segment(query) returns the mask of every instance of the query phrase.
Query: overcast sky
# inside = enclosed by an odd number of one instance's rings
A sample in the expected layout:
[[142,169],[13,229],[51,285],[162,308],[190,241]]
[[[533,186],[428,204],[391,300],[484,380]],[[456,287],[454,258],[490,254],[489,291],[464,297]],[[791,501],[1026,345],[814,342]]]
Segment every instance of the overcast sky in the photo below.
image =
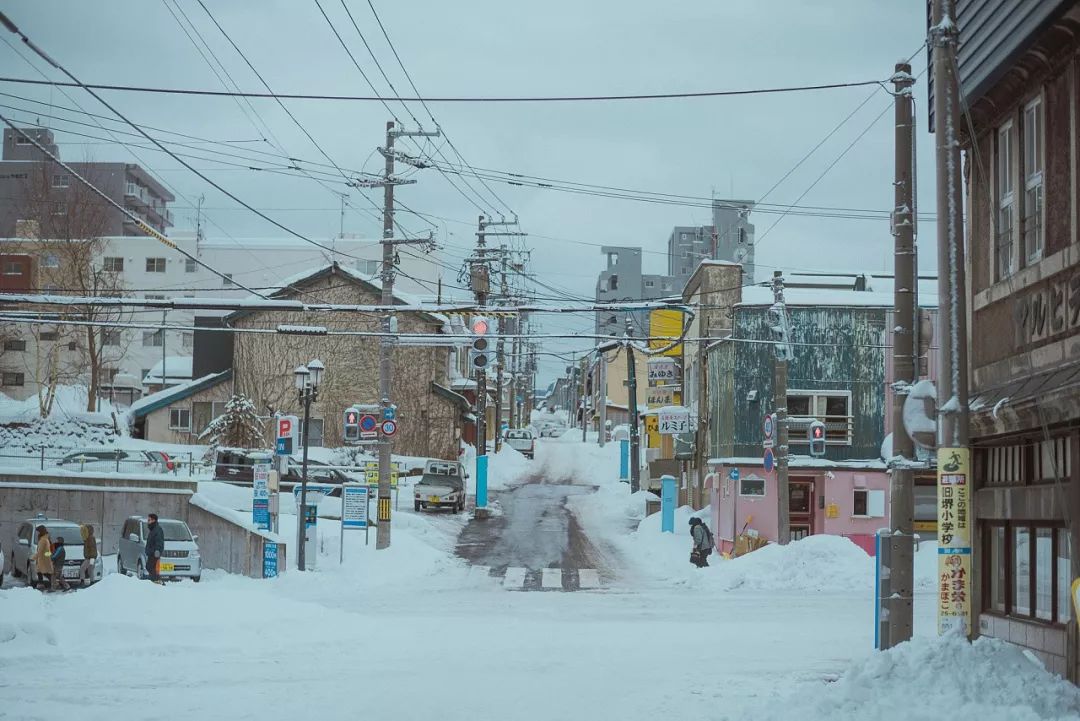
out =
[[[673,3],[602,0],[526,3],[486,0],[455,2],[374,0],[391,39],[421,93],[430,96],[588,95],[741,89],[888,79],[896,61],[916,53],[925,35],[924,3],[916,0],[719,0]],[[861,133],[868,131],[798,204],[888,210],[892,201],[892,116],[890,96],[878,88],[858,88],[771,95],[633,102],[529,104],[431,104],[432,111],[458,149],[475,166],[574,181],[681,194],[758,199],[872,93],[874,97],[765,201],[792,204]],[[37,0],[0,4],[26,34],[84,82],[217,89],[222,86],[178,24],[173,0],[134,0],[88,3]],[[495,184],[491,188],[519,215],[532,255],[532,270],[547,284],[590,298],[604,261],[597,244],[642,246],[646,273],[666,271],[666,240],[673,225],[708,225],[708,209],[651,204]],[[275,92],[371,94],[312,0],[203,1]],[[883,271],[891,266],[892,238],[886,221],[787,216],[761,239],[779,215],[755,213],[759,277],[775,268]],[[236,148],[274,151],[254,125],[264,122],[292,157],[326,161],[273,100],[251,100],[259,117],[233,99],[111,93],[106,97],[135,122],[215,140],[237,141]],[[192,160],[222,185],[292,228],[322,240],[339,232],[339,184],[327,189],[307,178],[287,177]],[[287,106],[337,165],[378,172],[387,110],[379,103],[287,101]],[[438,217],[438,235],[455,266],[467,252],[479,212],[434,170],[424,170],[397,197],[412,209]],[[268,237],[285,233],[237,206],[163,154],[144,149],[141,161],[190,200],[204,193],[209,236]],[[243,90],[264,90],[196,1],[179,0],[180,6]],[[365,0],[344,0],[399,93],[412,94]],[[921,211],[933,212],[933,146],[926,129],[925,76],[916,85]],[[390,93],[338,0],[319,0],[380,94]],[[124,148],[58,132],[67,159],[131,160]],[[370,204],[353,190],[344,231],[378,238],[382,227]],[[0,91],[69,106],[72,101],[46,88],[1,83]],[[41,77],[4,44],[0,56],[4,76]],[[544,330],[592,330],[592,316],[537,319]],[[920,272],[934,271],[933,224],[922,224]],[[3,112],[25,121],[49,108],[6,97]],[[174,208],[178,229],[193,227],[194,212],[179,196]],[[565,363],[542,356],[540,382],[545,385]],[[545,343],[548,352],[588,348],[590,340]],[[66,91],[90,112],[109,113],[81,91]],[[43,124],[99,135],[101,131],[42,118]],[[424,230],[426,223],[404,213],[398,217],[409,230]],[[474,180],[485,200],[484,211],[502,209]],[[916,75],[925,69],[925,51],[912,60]],[[422,106],[411,105],[418,119],[432,126]],[[400,104],[390,105],[400,119],[411,120]],[[206,157],[229,149],[204,144]]]

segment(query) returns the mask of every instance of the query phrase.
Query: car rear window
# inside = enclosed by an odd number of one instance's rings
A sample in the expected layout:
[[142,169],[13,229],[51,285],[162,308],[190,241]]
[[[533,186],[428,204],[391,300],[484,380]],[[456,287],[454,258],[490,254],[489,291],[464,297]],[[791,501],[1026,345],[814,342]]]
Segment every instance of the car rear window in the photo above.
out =
[[46,524],[51,541],[55,543],[59,537],[64,539],[65,546],[83,546],[80,527],[74,524],[70,524],[56,525]]

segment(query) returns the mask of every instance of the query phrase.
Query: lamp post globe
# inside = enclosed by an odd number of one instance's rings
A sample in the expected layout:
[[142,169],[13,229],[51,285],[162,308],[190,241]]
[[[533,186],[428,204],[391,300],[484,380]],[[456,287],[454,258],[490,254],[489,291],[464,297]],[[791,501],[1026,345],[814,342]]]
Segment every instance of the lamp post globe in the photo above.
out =
[[295,386],[298,391],[303,391],[307,385],[310,375],[309,369],[303,365],[299,365],[294,371]]
[[319,359],[314,359],[307,364],[307,368],[310,373],[312,387],[317,387],[321,384],[321,380],[326,367]]

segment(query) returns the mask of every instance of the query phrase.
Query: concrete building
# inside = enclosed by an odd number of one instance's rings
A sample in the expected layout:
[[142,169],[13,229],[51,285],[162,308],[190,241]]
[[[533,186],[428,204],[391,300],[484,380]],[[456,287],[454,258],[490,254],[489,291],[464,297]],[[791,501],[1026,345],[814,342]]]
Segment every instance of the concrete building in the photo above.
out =
[[754,201],[714,199],[712,208],[713,224],[709,226],[675,226],[668,239],[668,273],[676,290],[683,288],[702,260],[718,260],[741,264],[744,268],[744,277],[746,284],[754,281],[754,225],[749,222],[750,213],[755,205]]
[[[37,236],[34,227],[39,226],[40,205],[49,204],[49,214],[64,214],[66,205],[78,184],[67,171],[49,159],[20,133],[8,127],[3,134],[3,150],[0,162],[0,237]],[[117,162],[74,162],[64,159],[73,170],[105,192],[110,198],[160,232],[165,233],[173,224],[172,214],[167,205],[176,198],[140,165]],[[134,223],[116,208],[103,205],[104,223],[99,235],[144,235]],[[21,129],[59,159],[60,155],[52,130],[30,127]]]
[[[642,249],[638,247],[605,246],[600,250],[606,256],[606,268],[599,274],[595,297],[597,302],[608,303],[623,301],[650,300],[672,295],[676,289],[673,281],[669,276],[642,274]],[[645,337],[648,329],[648,311],[636,312],[597,312],[595,322],[597,334],[622,335],[625,330],[627,316],[633,319],[636,334]]]
[[972,473],[974,481],[973,628],[981,635],[995,636],[1031,650],[1049,671],[1080,682],[1080,638],[1068,587],[1077,574],[1080,545],[1080,395],[1080,61],[1080,3],[1075,0],[992,0],[957,5],[959,83],[971,116],[959,128],[971,175],[965,174],[968,229],[968,302]]

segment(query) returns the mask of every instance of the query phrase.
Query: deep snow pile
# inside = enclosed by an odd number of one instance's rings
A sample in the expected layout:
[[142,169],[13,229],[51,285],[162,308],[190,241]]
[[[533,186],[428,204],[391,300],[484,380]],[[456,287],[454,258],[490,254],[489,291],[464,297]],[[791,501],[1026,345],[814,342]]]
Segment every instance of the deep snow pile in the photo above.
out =
[[856,663],[835,682],[801,685],[755,709],[747,709],[744,717],[762,721],[787,721],[796,707],[800,718],[836,721],[864,721],[868,719],[937,719],[943,716],[984,721],[1063,721],[1080,719],[1080,690],[1037,666],[1017,647],[989,637],[970,643],[956,635],[942,638],[919,638]]

